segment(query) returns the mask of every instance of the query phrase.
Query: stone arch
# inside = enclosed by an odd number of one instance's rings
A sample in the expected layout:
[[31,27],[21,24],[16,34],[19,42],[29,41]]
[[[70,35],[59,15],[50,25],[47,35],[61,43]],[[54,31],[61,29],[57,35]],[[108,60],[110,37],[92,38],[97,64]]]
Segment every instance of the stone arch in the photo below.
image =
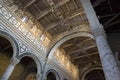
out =
[[13,56],[11,57],[17,57],[19,53],[19,47],[17,41],[10,32],[6,31],[0,30],[0,36],[5,38],[9,41],[12,46],[13,50]]
[[42,73],[42,65],[40,61],[36,55],[32,53],[28,52],[26,52],[21,55],[19,57],[20,60],[25,57],[29,57],[36,63],[37,69],[37,75],[41,75]]
[[94,70],[103,70],[102,67],[103,66],[93,66],[85,70],[81,76],[81,80],[84,80],[85,76],[90,72]]
[[49,73],[53,73],[55,75],[56,79],[56,80],[60,80],[60,75],[59,74],[56,70],[52,69],[51,69],[47,71],[45,76],[46,78]]
[[56,49],[62,44],[68,40],[73,38],[82,36],[89,37],[93,39],[94,39],[93,35],[87,32],[76,32],[66,35],[65,34],[62,38],[55,42],[55,43],[51,48],[47,54],[46,58],[52,57],[51,56]]

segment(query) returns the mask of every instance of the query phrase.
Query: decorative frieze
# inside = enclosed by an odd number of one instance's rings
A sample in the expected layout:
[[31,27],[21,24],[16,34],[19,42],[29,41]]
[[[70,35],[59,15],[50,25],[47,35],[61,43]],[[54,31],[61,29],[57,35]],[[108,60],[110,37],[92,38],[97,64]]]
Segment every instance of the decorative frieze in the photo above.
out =
[[29,32],[27,36],[32,42],[34,41],[35,37]]
[[[46,53],[47,48],[43,45],[47,44],[48,45],[46,41],[45,40],[45,44],[43,44],[40,40],[36,39],[36,38],[26,27],[21,24],[23,23],[21,23],[12,15],[11,14],[5,7],[1,5],[1,2],[0,5],[0,14],[6,18],[10,23],[14,25],[15,26],[11,26],[16,28],[23,33],[26,37],[27,38],[29,38],[31,42],[32,41],[42,52]],[[21,48],[22,53],[25,49],[23,48]],[[1,25],[0,28],[0,29],[4,29]],[[40,31],[39,30],[39,32],[40,32]],[[47,41],[48,41],[48,40],[47,39]]]
[[20,55],[26,52],[32,52],[32,50],[30,50],[30,48],[26,46],[22,43],[19,41],[18,42],[20,50],[19,54],[20,52],[19,56]]
[[0,10],[0,14],[1,14],[7,19],[8,19],[12,16],[3,6]]
[[14,25],[16,25],[14,26],[18,28],[20,25],[19,21],[18,21],[13,17],[12,17],[8,20]]
[[18,29],[25,35],[27,35],[28,31],[25,27],[21,25]]
[[[4,28],[0,23],[0,30],[4,30]],[[1,23],[1,19],[0,21]]]

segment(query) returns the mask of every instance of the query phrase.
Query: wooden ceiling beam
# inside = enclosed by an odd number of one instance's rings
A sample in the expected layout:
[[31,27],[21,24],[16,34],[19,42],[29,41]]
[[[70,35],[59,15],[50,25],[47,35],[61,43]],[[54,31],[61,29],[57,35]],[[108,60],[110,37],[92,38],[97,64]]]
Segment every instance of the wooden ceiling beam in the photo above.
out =
[[[81,49],[84,49],[85,51],[87,48],[86,46],[86,49],[85,49],[83,48],[78,49],[71,52],[68,54],[70,55],[74,53],[81,52]],[[87,38],[89,39],[86,39],[80,42],[80,44],[84,43],[89,40],[91,40],[91,38]],[[82,46],[82,45],[81,44],[81,46]],[[84,50],[82,50],[82,51],[83,51]]]
[[54,8],[50,9],[48,9],[42,12],[35,17],[36,21],[37,20],[43,17],[53,10],[54,9],[55,9],[63,5],[69,1],[71,0],[63,0],[61,1],[56,5],[52,7]]
[[89,49],[97,47],[96,45],[93,45],[86,47],[82,50],[84,51],[89,50]]
[[87,49],[88,50],[96,47],[96,45],[91,45],[93,46],[89,46],[84,49],[84,48],[73,51],[75,52],[70,54],[71,58],[73,58],[79,56],[81,55],[79,54],[84,54],[84,52],[86,56]]
[[[48,24],[48,28],[47,26],[46,31],[52,28],[53,28],[58,25],[64,23],[62,22],[66,22],[71,19],[81,14],[82,13],[84,12],[80,10],[80,11],[75,12],[73,15],[71,14],[72,15],[67,17],[63,20],[58,22],[58,21],[55,22],[50,24],[49,26]],[[76,13],[76,14],[75,15],[75,13]]]
[[34,3],[36,0],[32,0],[28,2],[24,7],[24,9],[25,9]]
[[78,10],[78,7],[75,1],[76,0],[72,0],[73,2],[73,3]]
[[82,43],[78,46],[85,47],[86,44],[87,46],[95,44],[95,41],[91,38],[89,38],[80,42]]
[[81,65],[87,63],[92,63],[88,60],[84,61],[74,61],[76,65],[79,65],[79,67],[81,63]]
[[69,43],[71,44],[66,44],[61,46],[61,48],[65,48],[73,45],[73,43]]
[[54,27],[53,29],[57,35],[57,33],[58,33],[56,29]]
[[87,54],[80,56],[78,56],[71,59],[75,59],[74,60],[78,59],[90,56],[98,54],[98,52],[96,52],[94,53]]
[[59,22],[55,21],[57,22],[51,23],[51,24],[47,26],[46,30],[45,28],[46,31],[53,28],[59,24],[61,23]]
[[110,17],[112,17],[118,14],[114,13],[110,13],[112,14],[102,15],[99,17],[98,18],[100,19]]
[[93,7],[96,7],[102,3],[106,1],[107,0],[97,0],[93,3]]
[[50,11],[50,9],[47,9],[41,12],[37,15],[35,16],[35,20],[37,20],[43,17],[49,13]]
[[70,1],[71,0],[62,0],[54,7],[57,8],[61,6]]
[[[87,56],[85,55],[81,56],[76,57],[76,59],[74,58],[76,64],[79,64],[77,65],[88,62],[90,63],[92,62],[88,59],[87,61]],[[93,53],[87,55],[89,56],[92,56],[98,54],[98,52]],[[79,58],[85,58],[86,56],[86,60],[84,61]]]
[[117,21],[112,22],[109,24],[103,27],[105,28],[105,29],[116,24],[120,23],[120,20],[115,20]]
[[107,21],[103,24],[105,26],[110,23],[114,20],[120,16],[120,13],[119,13]]

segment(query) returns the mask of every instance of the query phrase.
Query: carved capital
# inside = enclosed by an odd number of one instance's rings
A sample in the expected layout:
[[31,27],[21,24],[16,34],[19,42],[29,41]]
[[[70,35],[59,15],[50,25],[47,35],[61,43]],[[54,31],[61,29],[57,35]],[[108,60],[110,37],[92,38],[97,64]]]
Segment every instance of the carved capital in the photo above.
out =
[[40,80],[41,76],[40,72],[39,74],[36,74],[36,80]]
[[10,64],[15,65],[19,63],[21,61],[16,58],[11,58],[10,63]]
[[97,25],[91,28],[92,32],[95,37],[102,36],[106,38],[106,35],[102,25],[100,24],[98,25]]
[[116,51],[115,53],[115,57],[118,64],[120,67],[120,61],[119,56],[120,58],[120,53]]

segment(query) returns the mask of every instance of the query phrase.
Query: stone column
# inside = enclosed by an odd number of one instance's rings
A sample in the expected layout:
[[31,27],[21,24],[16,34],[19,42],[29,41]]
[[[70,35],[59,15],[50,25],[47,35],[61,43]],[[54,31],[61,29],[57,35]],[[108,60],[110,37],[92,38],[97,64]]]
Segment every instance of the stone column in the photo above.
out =
[[2,80],[8,80],[13,71],[16,64],[19,63],[19,60],[15,58],[11,58],[10,63],[8,67],[4,73],[1,79]]
[[100,24],[98,19],[90,2],[90,0],[81,0],[81,3],[84,9],[88,19],[90,26],[92,32],[96,40],[96,42],[98,49],[100,58],[102,65],[106,80],[120,80],[120,70],[115,59],[115,57],[114,57],[112,52],[107,42],[105,32],[102,25]]
[[41,80],[41,74],[39,73],[40,74],[36,74],[36,80]]

